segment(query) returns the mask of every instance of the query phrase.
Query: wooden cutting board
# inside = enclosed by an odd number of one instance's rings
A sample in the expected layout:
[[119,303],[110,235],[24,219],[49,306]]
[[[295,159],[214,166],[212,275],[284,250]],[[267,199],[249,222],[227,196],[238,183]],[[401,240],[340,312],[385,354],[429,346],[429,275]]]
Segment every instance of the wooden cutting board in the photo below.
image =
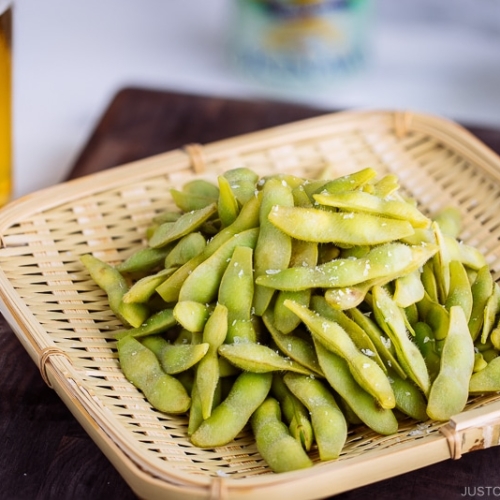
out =
[[[125,88],[115,96],[75,163],[68,178],[77,177],[181,147],[190,143],[198,143],[203,144],[299,120],[321,115],[333,111],[295,104],[262,100],[252,100],[232,99],[137,88]],[[485,143],[500,154],[500,130],[476,126],[465,126]]]

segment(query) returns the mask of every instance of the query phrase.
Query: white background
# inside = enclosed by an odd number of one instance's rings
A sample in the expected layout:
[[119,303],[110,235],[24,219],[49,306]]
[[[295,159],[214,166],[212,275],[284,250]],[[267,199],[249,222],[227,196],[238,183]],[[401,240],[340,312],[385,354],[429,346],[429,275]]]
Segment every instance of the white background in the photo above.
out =
[[366,70],[356,78],[333,85],[325,91],[292,95],[244,81],[230,69],[226,56],[227,12],[231,0],[16,0],[14,29],[15,197],[49,186],[64,179],[102,114],[118,90],[129,85],[232,97],[252,98],[256,96],[303,102],[328,109],[351,108],[401,108],[436,114],[459,121],[500,128],[500,0],[374,0],[372,57]]

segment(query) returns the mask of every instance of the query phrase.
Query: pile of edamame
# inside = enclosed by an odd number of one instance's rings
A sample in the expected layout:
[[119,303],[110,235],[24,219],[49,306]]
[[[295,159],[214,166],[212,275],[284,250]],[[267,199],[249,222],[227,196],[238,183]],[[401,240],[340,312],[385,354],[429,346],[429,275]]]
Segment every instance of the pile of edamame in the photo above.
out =
[[197,178],[170,192],[176,207],[153,218],[143,246],[114,266],[87,253],[80,259],[97,285],[107,293],[110,308],[124,325],[115,333],[120,366],[126,376],[160,412],[188,415],[188,437],[194,445],[208,449],[229,444],[248,425],[252,429],[259,452],[275,473],[313,466],[309,451],[317,449],[321,461],[339,458],[351,426],[364,425],[385,436],[397,432],[400,419],[445,421],[463,410],[470,395],[500,390],[500,286],[495,282],[483,255],[475,248],[458,240],[462,221],[456,209],[445,209],[431,218],[422,213],[415,202],[403,195],[396,175],[379,176],[372,167],[330,180],[308,180],[284,173],[261,177],[248,168],[235,168],[219,176],[217,183]]

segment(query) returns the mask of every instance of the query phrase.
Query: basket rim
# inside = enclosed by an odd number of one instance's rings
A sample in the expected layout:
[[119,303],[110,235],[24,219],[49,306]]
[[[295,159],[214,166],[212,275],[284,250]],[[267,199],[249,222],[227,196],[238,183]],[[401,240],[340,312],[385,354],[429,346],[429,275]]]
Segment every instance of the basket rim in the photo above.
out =
[[[204,165],[219,158],[316,136],[332,126],[348,128],[365,121],[368,129],[371,120],[379,120],[400,138],[415,130],[437,139],[471,162],[481,165],[482,170],[500,183],[500,157],[461,125],[441,117],[407,111],[382,110],[378,111],[362,110],[332,113],[202,145],[191,145],[130,163],[46,188],[13,201],[0,210],[0,247],[5,248],[3,236],[6,229],[30,216],[70,203],[96,193],[130,185],[137,181],[156,177],[169,168],[178,169],[189,167],[197,174],[205,174]],[[120,430],[114,429],[102,414],[92,398],[78,382],[79,378],[70,361],[45,334],[43,329],[27,306],[19,300],[12,285],[0,267],[0,309],[32,358],[39,366],[43,377],[59,394],[91,435],[101,444],[116,467],[129,472],[133,470],[155,490],[165,484],[171,489],[181,488],[192,493],[193,498],[206,498],[208,488],[211,497],[222,497],[236,491],[249,498],[248,488],[264,488],[266,493],[283,492],[284,486],[293,494],[293,485],[305,478],[316,478],[316,486],[310,488],[308,498],[318,498],[318,493],[329,495],[346,490],[341,488],[334,492],[327,488],[327,477],[332,467],[343,470],[352,467],[345,474],[358,473],[366,464],[366,458],[360,456],[344,461],[317,464],[312,469],[287,473],[235,478],[198,476],[170,467],[168,462],[145,463],[135,451]],[[421,442],[422,446],[431,444],[436,462],[453,457],[453,444],[458,432],[466,430],[470,422],[475,426],[483,424],[491,412],[472,410],[465,415],[460,414],[449,422],[447,429],[452,428],[450,435],[436,433]],[[377,470],[381,479],[428,464],[428,457],[424,465],[423,457],[416,453],[416,458],[411,465],[402,463],[398,470],[381,471]],[[384,465],[386,455],[393,454],[394,450],[383,450],[376,458]],[[126,461],[116,460],[117,449]],[[491,406],[495,412],[500,409],[500,402]],[[75,402],[67,395],[79,395]],[[136,482],[139,491],[142,485]],[[417,445],[411,443],[413,451]]]

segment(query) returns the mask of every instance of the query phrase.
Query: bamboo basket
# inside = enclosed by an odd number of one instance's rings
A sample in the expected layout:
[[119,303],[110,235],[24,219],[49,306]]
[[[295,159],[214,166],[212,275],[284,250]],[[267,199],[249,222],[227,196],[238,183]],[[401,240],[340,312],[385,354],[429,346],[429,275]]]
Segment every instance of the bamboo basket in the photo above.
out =
[[197,449],[187,439],[187,418],[169,416],[154,410],[135,387],[126,380],[118,365],[112,332],[122,326],[110,311],[104,293],[95,286],[78,260],[80,255],[90,252],[112,264],[122,260],[144,243],[144,233],[153,216],[173,204],[168,190],[196,177],[215,180],[217,175],[232,167],[250,167],[261,175],[284,171],[309,178],[339,176],[370,165],[381,174],[392,172],[399,177],[403,191],[417,199],[423,212],[432,213],[451,204],[461,209],[465,223],[462,239],[478,248],[486,255],[496,281],[500,276],[500,158],[460,126],[437,117],[408,112],[370,111],[331,114],[201,146],[193,145],[55,186],[12,202],[0,211],[0,309],[48,384],[52,387],[138,496],[145,499],[197,500],[219,498],[245,500],[278,496],[300,500],[323,498],[451,458],[456,459],[470,451],[500,444],[500,395],[472,397],[464,411],[446,423],[404,421],[397,434],[383,437],[361,426],[352,430],[340,459],[322,463],[313,452],[314,466],[308,470],[278,474],[271,472],[257,451],[251,433],[245,430],[232,444],[212,450]]

